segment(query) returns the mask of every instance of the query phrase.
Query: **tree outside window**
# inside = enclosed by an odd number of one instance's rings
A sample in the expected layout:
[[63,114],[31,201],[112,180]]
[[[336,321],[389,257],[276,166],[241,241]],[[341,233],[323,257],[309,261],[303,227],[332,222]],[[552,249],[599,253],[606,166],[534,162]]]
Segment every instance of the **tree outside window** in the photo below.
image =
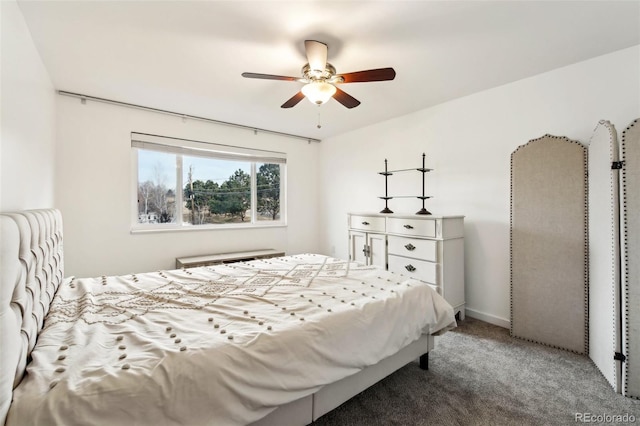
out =
[[257,220],[275,220],[279,219],[281,194],[280,191],[280,164],[260,164],[257,175],[257,209],[260,214]]

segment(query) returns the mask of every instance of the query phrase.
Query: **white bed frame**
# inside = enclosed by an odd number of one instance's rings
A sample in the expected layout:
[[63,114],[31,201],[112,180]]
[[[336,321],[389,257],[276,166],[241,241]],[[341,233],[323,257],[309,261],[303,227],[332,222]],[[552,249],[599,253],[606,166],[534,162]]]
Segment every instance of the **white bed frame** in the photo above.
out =
[[[62,215],[55,208],[0,214],[0,424],[4,424],[12,398],[13,390],[21,381],[38,335],[41,330],[53,296],[64,279],[62,232]],[[420,367],[427,369],[428,353],[434,346],[434,336],[425,335],[394,355],[349,377],[325,386],[313,394],[280,407],[252,426],[300,426],[309,424],[346,401],[413,360],[420,358]]]
[[434,337],[430,335],[423,335],[420,339],[402,349],[394,355],[385,359],[374,365],[368,367],[356,374],[325,386],[315,393],[309,396],[282,406],[267,416],[251,425],[256,426],[308,425],[322,416],[400,368],[420,357],[420,364],[423,369],[427,369],[427,359],[426,355],[434,345]]

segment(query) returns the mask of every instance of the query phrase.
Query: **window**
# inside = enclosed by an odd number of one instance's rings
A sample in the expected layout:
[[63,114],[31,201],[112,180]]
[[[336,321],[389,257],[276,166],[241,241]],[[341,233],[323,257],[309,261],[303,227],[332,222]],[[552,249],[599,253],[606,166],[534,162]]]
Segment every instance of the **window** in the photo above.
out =
[[132,148],[135,171],[135,208],[134,229],[183,229],[187,227],[209,228],[222,227],[242,227],[280,225],[285,225],[284,183],[286,160],[285,154],[143,134],[132,132]]

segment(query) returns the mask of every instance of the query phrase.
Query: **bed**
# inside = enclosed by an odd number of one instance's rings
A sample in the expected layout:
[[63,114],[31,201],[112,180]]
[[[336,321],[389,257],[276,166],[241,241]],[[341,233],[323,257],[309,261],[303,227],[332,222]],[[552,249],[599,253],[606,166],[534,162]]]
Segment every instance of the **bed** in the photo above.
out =
[[423,367],[435,335],[456,326],[452,307],[426,284],[373,267],[316,254],[305,254],[217,266],[90,278],[64,277],[62,218],[58,210],[49,209],[0,214],[0,281],[0,421],[9,426],[29,424],[246,425],[306,425],[405,364],[420,357]]

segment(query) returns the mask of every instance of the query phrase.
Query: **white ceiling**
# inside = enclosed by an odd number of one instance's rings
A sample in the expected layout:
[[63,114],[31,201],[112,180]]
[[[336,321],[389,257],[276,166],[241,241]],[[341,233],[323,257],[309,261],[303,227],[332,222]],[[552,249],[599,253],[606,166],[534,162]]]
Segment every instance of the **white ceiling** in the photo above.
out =
[[[246,1],[17,1],[56,89],[152,107],[265,129],[321,139],[607,53],[640,44],[640,1]],[[350,111],[332,99],[320,108],[305,100],[289,110],[279,107],[299,90],[302,83],[241,78],[242,71],[299,77],[305,59],[303,41],[312,38],[329,44],[328,59],[340,73],[392,66],[398,73],[394,81],[344,84],[340,87],[363,103]],[[317,128],[318,114],[322,127]]]

